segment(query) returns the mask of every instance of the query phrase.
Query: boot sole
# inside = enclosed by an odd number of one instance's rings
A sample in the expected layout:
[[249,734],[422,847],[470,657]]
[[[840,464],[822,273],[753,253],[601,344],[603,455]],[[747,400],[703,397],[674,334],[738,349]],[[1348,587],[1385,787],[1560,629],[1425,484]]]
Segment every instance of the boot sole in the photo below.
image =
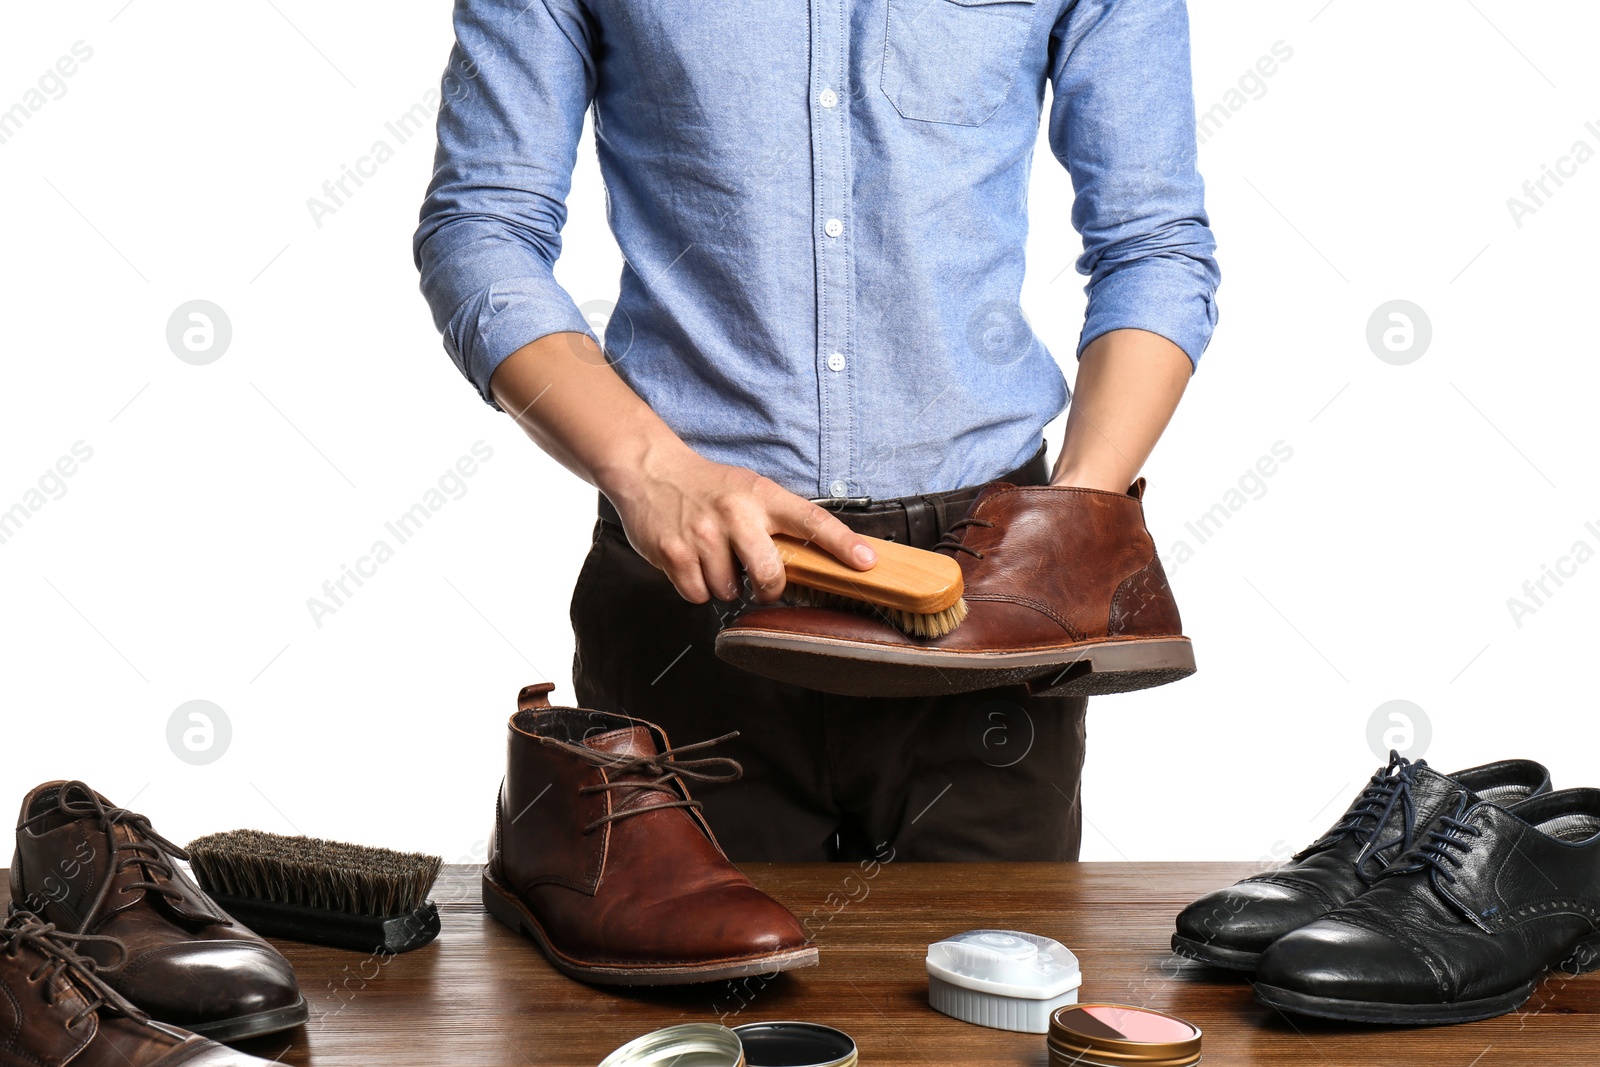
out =
[[1122,639],[1088,643],[1067,648],[1006,652],[957,652],[934,648],[889,646],[824,637],[798,637],[785,631],[737,629],[723,631],[716,637],[715,652],[726,662],[760,675],[807,688],[847,696],[878,697],[935,696],[1025,684],[1038,696],[1091,696],[1133,691],[1172,683],[1196,672],[1192,643],[1185,637]]
[[1445,1004],[1400,1004],[1319,997],[1258,983],[1255,987],[1256,998],[1265,1005],[1296,1014],[1341,1021],[1394,1026],[1420,1026],[1478,1021],[1498,1017],[1520,1008],[1532,995],[1535,984],[1531,982],[1513,992],[1495,997]]
[[628,966],[590,964],[566,956],[554,947],[539,921],[518,897],[499,883],[485,870],[482,881],[483,903],[489,914],[504,925],[533,939],[555,968],[570,977],[594,984],[629,986],[662,986],[695,984],[756,975],[764,975],[813,966],[818,963],[818,949],[810,947],[757,957],[703,964]]
[[[1319,997],[1258,983],[1254,987],[1257,999],[1268,1006],[1305,1015],[1351,1022],[1406,1026],[1473,1022],[1497,1017],[1521,1008],[1532,995],[1537,982],[1530,981],[1516,991],[1498,996],[1450,1004],[1410,1005]],[[1552,972],[1572,976],[1600,970],[1600,933],[1594,933],[1578,941]]]
[[309,1019],[308,1005],[302,996],[297,1004],[288,1007],[206,1023],[169,1023],[216,1042],[228,1042],[265,1035],[304,1025]]
[[1260,960],[1262,953],[1223,947],[1182,937],[1174,934],[1171,943],[1172,951],[1177,955],[1214,967],[1243,972],[1254,972]]

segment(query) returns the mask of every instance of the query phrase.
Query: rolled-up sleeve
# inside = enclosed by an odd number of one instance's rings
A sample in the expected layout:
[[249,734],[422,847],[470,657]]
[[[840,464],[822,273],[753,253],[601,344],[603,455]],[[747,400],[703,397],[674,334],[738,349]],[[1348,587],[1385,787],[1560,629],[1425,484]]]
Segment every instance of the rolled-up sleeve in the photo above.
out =
[[1208,345],[1217,321],[1215,294],[1221,279],[1196,159],[1196,126],[1191,74],[1188,15],[1184,0],[1079,0],[1060,18],[1052,34],[1052,103],[1048,132],[1053,152],[1070,173],[1076,195],[1071,220],[1084,241],[1076,269],[1088,277],[1088,310],[1077,353],[1099,336],[1122,327],[1142,329],[1168,338],[1197,363]]
[[590,27],[577,0],[456,0],[454,19],[456,41],[443,80],[435,167],[412,246],[424,293],[449,354],[487,402],[494,404],[488,385],[496,368],[514,351],[550,333],[570,331],[594,335],[574,302],[553,276],[583,117],[595,91]]

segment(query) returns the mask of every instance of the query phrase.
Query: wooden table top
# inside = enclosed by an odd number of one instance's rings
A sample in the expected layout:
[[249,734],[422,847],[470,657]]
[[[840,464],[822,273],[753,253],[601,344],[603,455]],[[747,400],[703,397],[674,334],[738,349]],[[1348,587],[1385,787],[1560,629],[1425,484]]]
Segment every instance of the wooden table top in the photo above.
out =
[[929,942],[975,927],[1019,929],[1055,938],[1079,954],[1085,976],[1079,999],[1146,1005],[1179,1014],[1204,1029],[1205,1064],[1235,1067],[1258,1064],[1357,1067],[1391,1063],[1461,1067],[1533,1067],[1600,1063],[1600,974],[1544,983],[1524,1012],[1480,1023],[1405,1032],[1291,1019],[1255,1003],[1244,977],[1181,964],[1167,951],[1173,917],[1189,900],[1252,872],[1245,864],[1131,863],[938,865],[889,863],[869,877],[853,864],[750,865],[747,874],[809,924],[821,950],[821,966],[772,978],[661,991],[587,987],[553,971],[535,945],[486,916],[479,902],[476,867],[447,867],[434,893],[444,917],[442,937],[419,951],[383,960],[337,950],[280,942],[296,968],[313,1015],[305,1029],[255,1040],[247,1050],[285,1064],[330,1067],[409,1065],[486,1067],[592,1067],[623,1042],[653,1029],[684,1022],[814,1021],[839,1028],[856,1038],[863,1067],[942,1064],[1046,1065],[1044,1037],[978,1028],[937,1014],[927,1006],[924,954]]

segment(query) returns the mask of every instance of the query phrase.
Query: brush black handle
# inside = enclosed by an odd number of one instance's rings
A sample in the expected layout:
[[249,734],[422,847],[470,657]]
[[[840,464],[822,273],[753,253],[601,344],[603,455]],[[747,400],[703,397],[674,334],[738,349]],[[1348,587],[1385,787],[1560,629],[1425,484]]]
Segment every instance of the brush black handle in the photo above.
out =
[[429,943],[439,934],[441,927],[437,905],[429,901],[411,913],[389,917],[356,915],[310,908],[257,899],[211,894],[214,900],[236,920],[262,936],[329,946],[376,954],[395,954],[413,950]]

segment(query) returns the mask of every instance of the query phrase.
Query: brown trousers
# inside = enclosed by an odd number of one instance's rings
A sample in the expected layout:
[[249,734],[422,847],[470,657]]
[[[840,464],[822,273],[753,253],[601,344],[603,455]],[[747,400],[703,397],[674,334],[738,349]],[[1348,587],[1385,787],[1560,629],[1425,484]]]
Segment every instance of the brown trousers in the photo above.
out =
[[[576,641],[574,681],[579,706],[624,713],[662,726],[672,744],[687,744],[738,731],[740,736],[704,754],[737,758],[746,772],[736,784],[698,786],[693,790],[727,854],[736,861],[858,860],[885,854],[907,861],[1056,861],[1077,859],[1081,838],[1080,775],[1084,757],[1086,699],[1031,697],[1020,687],[933,698],[853,698],[825,694],[759,677],[721,662],[712,651],[715,635],[742,606],[736,603],[689,604],[680,597],[666,577],[633,550],[620,526],[601,519],[574,591],[571,612]],[[906,540],[927,548],[942,535],[945,507],[916,507]],[[1042,458],[1011,478],[1042,481]],[[840,516],[864,532],[881,531],[881,524],[855,523],[847,512]]]

